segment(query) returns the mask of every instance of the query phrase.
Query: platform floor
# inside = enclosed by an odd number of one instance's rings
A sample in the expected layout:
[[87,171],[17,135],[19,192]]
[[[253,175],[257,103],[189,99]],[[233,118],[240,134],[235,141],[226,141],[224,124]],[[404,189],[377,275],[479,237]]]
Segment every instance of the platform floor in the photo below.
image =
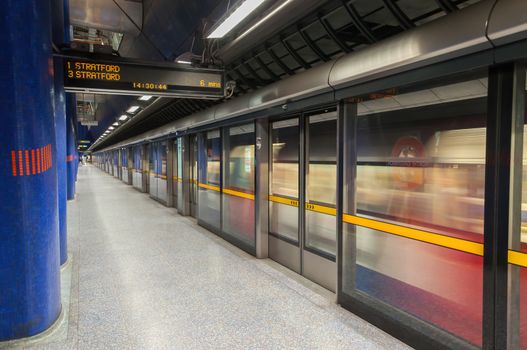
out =
[[93,166],[85,166],[80,169],[77,187],[77,199],[69,203],[69,248],[71,256],[71,288],[69,298],[63,305],[69,308],[65,319],[56,332],[32,345],[20,345],[15,348],[44,349],[358,349],[407,349],[405,345],[335,304],[333,294],[269,260],[258,260],[236,248],[197,225],[194,220],[178,215],[174,209],[167,208]]

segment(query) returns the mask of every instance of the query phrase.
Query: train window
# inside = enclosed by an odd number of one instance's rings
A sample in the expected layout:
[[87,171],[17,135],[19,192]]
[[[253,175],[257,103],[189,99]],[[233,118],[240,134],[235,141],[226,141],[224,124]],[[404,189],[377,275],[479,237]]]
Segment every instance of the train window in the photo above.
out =
[[298,222],[299,218],[298,214],[299,186],[299,122],[298,118],[271,123],[271,144],[272,160],[270,166],[270,190],[269,217],[270,233],[285,238],[294,242],[298,242]]
[[482,342],[483,234],[485,171],[486,113],[487,79],[482,75],[472,76],[464,81],[448,81],[422,86],[417,90],[411,86],[391,89],[349,99],[356,109],[356,169],[356,178],[344,180],[354,184],[344,195],[344,241],[354,248],[344,252],[344,265],[354,268],[344,268],[344,292],[356,297],[360,295],[380,301],[392,312],[397,309],[434,325],[465,341],[480,346]]
[[221,205],[220,160],[221,162],[221,139],[219,130],[214,130],[201,135],[199,145],[198,167],[199,171],[198,177],[199,181],[198,186],[198,216],[199,220],[219,230],[221,226],[220,209]]
[[336,256],[336,218],[335,213],[337,192],[336,187],[337,170],[336,163],[336,145],[337,130],[336,111],[322,114],[310,116],[306,125],[306,157],[307,161],[306,176],[306,194],[305,198],[306,206],[305,218],[306,242],[306,248]]
[[254,123],[227,128],[224,139],[225,158],[223,164],[223,194],[222,198],[223,202],[223,232],[254,247],[255,243],[255,225],[254,192],[255,170],[255,132]]

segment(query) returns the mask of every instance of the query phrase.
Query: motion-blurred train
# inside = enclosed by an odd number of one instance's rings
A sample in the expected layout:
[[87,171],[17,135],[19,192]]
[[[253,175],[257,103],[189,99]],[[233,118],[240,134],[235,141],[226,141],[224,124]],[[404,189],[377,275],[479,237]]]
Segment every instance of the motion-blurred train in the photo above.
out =
[[[403,109],[360,115],[357,122],[357,144],[356,213],[350,214],[476,242],[483,243],[485,172],[486,117],[480,110],[485,107],[485,98],[423,108]],[[356,288],[389,304],[394,305],[416,316],[430,321],[455,334],[462,334],[477,345],[481,340],[483,257],[362,227],[345,226],[345,232],[356,236],[357,264]],[[310,173],[308,179],[309,197],[323,199],[323,204],[333,208],[336,198],[336,164],[331,153],[326,159],[319,157],[309,164]],[[291,197],[297,197],[298,164],[293,161],[298,158],[280,142],[275,142],[273,149],[273,185],[277,193]],[[333,221],[321,221],[317,226],[320,239],[336,239],[336,228]],[[525,223],[527,204],[527,172],[523,171],[522,228]],[[522,229],[521,239],[524,250],[527,243],[526,230]],[[527,164],[527,143],[524,143],[524,164]],[[288,225],[292,228],[298,227],[294,217]],[[450,313],[434,312],[434,309],[451,310]],[[332,136],[325,141],[329,144],[337,142]],[[461,111],[454,116],[449,111]],[[523,137],[527,141],[527,128]]]

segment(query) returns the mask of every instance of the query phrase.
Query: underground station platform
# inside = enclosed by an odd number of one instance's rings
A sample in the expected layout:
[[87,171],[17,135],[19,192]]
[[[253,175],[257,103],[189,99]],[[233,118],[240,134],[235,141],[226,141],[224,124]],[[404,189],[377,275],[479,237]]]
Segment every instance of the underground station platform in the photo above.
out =
[[523,0],[79,0],[7,0],[0,11],[1,44],[0,149],[0,349],[527,349],[527,1]]

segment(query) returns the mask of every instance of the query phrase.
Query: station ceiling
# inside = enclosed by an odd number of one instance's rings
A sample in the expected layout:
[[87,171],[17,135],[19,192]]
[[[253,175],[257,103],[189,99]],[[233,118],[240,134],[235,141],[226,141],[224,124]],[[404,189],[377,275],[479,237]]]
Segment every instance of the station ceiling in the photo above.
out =
[[[389,37],[421,25],[478,2],[480,0],[356,0],[296,1],[301,6],[310,11],[299,19],[292,15],[274,20],[276,28],[259,34],[258,41],[234,39],[287,0],[268,0],[263,12],[260,16],[253,18],[229,37],[212,43],[202,39],[209,26],[222,16],[230,2],[229,0],[206,0],[194,1],[172,0],[112,0],[114,4],[122,8],[130,1],[142,6],[140,24],[135,19],[129,31],[124,33],[118,51],[121,56],[148,60],[173,61],[179,56],[191,51],[197,56],[201,55],[216,63],[223,63],[226,71],[226,79],[236,81],[235,94],[240,95],[311,68],[347,53],[356,51]],[[122,126],[120,132],[104,140],[97,148],[102,148],[163,125],[209,107],[222,101],[184,99],[167,99],[148,114],[142,114],[140,119]],[[131,97],[112,97],[107,99],[101,114],[100,126],[92,131],[92,136],[95,140],[119,115],[131,101]],[[82,2],[82,0],[70,0],[70,2]]]

